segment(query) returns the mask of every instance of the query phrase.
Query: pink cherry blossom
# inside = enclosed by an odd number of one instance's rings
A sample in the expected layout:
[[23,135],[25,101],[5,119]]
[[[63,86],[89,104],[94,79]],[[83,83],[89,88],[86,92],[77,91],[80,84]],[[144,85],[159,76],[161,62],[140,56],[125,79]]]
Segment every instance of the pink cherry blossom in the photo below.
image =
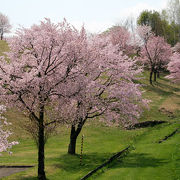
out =
[[139,26],[137,29],[137,31],[141,40],[141,44],[140,42],[141,47],[140,58],[139,58],[142,63],[143,64],[149,68],[150,72],[150,82],[152,85],[152,75],[154,72],[155,80],[156,78],[156,72],[158,72],[165,67],[166,67],[169,61],[171,54],[172,56],[171,46],[167,43],[163,37],[156,36],[151,32],[151,28],[147,26]]
[[6,110],[6,107],[4,105],[0,105],[0,153],[2,152],[6,152],[6,151],[10,153],[13,153],[9,151],[12,147],[14,145],[18,144],[18,142],[16,141],[9,142],[8,139],[8,138],[12,133],[8,130],[4,130],[11,124],[9,123],[8,123],[6,118],[3,115],[3,114]]
[[85,56],[84,56],[87,62],[86,67],[81,75],[77,77],[76,83],[74,83],[76,87],[79,91],[72,96],[63,101],[61,100],[58,107],[60,109],[55,113],[51,113],[51,119],[54,119],[60,122],[64,122],[71,126],[71,135],[68,153],[75,154],[75,145],[76,139],[79,134],[85,123],[88,119],[96,119],[96,117],[99,117],[101,121],[102,121],[109,125],[116,124],[116,125],[127,126],[136,123],[141,114],[143,110],[143,106],[147,106],[147,101],[142,99],[142,93],[138,84],[132,83],[143,70],[136,64],[136,60],[124,55],[122,51],[119,51],[119,47],[111,43],[109,36],[102,36],[97,35],[90,38],[87,43],[88,44]]
[[38,152],[38,177],[45,179],[44,162],[44,147],[46,138],[52,130],[49,114],[46,113],[50,108],[53,113],[56,109],[56,102],[70,97],[77,93],[79,90],[77,78],[81,77],[88,62],[86,62],[86,55],[87,47],[86,36],[84,28],[80,31],[77,30],[64,20],[62,23],[56,24],[52,23],[48,18],[44,21],[42,21],[40,25],[35,25],[28,29],[24,28],[19,29],[14,37],[8,39],[10,52],[6,53],[9,60],[7,62],[5,58],[1,58],[0,71],[0,92],[1,96],[0,97],[8,106],[17,107],[20,111],[25,113],[29,118],[33,129],[29,125],[30,131],[37,140]]
[[171,79],[176,82],[180,82],[180,53],[176,53],[178,52],[174,53],[170,59],[170,61],[168,65],[168,70],[170,71],[170,75],[168,76],[166,76],[170,79]]

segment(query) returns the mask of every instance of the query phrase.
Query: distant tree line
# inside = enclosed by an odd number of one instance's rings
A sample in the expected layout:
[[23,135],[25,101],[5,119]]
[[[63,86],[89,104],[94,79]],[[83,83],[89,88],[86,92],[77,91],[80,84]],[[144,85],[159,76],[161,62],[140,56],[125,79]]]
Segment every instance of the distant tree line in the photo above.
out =
[[168,8],[165,9],[160,12],[155,11],[147,10],[142,11],[140,15],[137,20],[137,24],[140,25],[144,25],[151,26],[152,30],[156,36],[160,36],[164,37],[171,46],[173,46],[178,42],[180,42],[180,1],[178,0],[170,0],[168,3]]

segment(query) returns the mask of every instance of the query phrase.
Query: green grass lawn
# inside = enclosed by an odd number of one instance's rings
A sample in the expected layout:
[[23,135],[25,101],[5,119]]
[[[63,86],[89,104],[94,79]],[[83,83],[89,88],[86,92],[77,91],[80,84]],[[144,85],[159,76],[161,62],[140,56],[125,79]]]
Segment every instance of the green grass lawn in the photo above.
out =
[[175,128],[180,127],[180,123],[175,123],[173,124],[168,124],[160,125],[154,128],[150,128],[147,132],[138,138],[134,144],[136,150],[132,150],[124,159],[120,159],[113,162],[108,168],[104,168],[102,172],[97,173],[90,179],[95,179],[99,180],[103,179],[107,179],[120,180],[118,179],[127,180],[162,180],[160,179],[167,180],[178,180],[180,177],[180,143],[179,141],[180,137],[180,133],[178,133],[172,137],[160,144],[157,142],[169,133],[173,131]]
[[6,42],[7,41],[1,40],[0,41],[0,56],[6,55],[3,53],[9,51],[9,48]]
[[[134,144],[135,149],[130,152],[124,159],[117,160],[102,170],[96,173],[91,179],[97,179],[128,180],[150,180],[154,179],[161,180],[176,180],[180,179],[180,132],[176,134],[159,145],[158,141],[162,139],[166,136],[172,133],[175,129],[180,128],[180,119],[179,121],[180,113],[180,95],[179,97],[180,90],[180,86],[174,84],[168,81],[164,77],[157,80],[159,81],[153,85],[155,86],[149,86],[147,79],[148,79],[148,72],[145,72],[146,79],[140,81],[146,85],[142,88],[146,91],[144,95],[147,98],[152,100],[149,111],[145,111],[140,121],[153,120],[165,120],[169,122],[152,128],[146,128],[146,131],[135,139]],[[163,108],[168,111],[162,112],[159,110]],[[174,116],[170,116],[169,112],[172,112]]]
[[[69,138],[69,131],[61,131],[63,133],[50,138],[46,146],[46,167],[47,177],[52,180],[57,179],[78,179],[94,168],[98,165],[102,163],[114,153],[121,150],[130,144],[132,144],[133,140],[145,132],[145,130],[125,131],[120,130],[119,128],[105,127],[99,124],[99,125],[95,127],[91,125],[86,126],[82,133],[85,135],[84,142],[84,147],[83,164],[84,165],[80,166],[80,160],[79,155],[73,156],[67,154],[67,149]],[[21,139],[19,145],[14,146],[12,150],[14,155],[10,156],[5,153],[1,158],[0,165],[35,165],[35,168],[29,169],[29,170],[3,179],[27,179],[32,179],[36,177],[37,165],[37,152],[36,147],[31,139]],[[77,153],[80,154],[80,137],[77,143]]]
[[[67,149],[69,141],[69,137],[70,129],[63,127],[59,127],[58,131],[48,140],[45,151],[46,161],[46,172],[48,180],[57,180],[61,179],[66,180],[78,180],[103,162],[115,153],[121,151],[130,144],[134,147],[125,158],[116,160],[108,166],[99,171],[89,179],[140,180],[176,180],[180,179],[180,133],[176,134],[159,145],[158,141],[173,132],[176,128],[180,127],[180,86],[172,83],[163,77],[159,79],[153,86],[150,86],[148,82],[148,72],[144,73],[145,78],[139,81],[143,86],[142,88],[145,92],[144,97],[151,100],[150,109],[145,111],[139,121],[164,120],[168,122],[166,123],[152,127],[144,128],[133,130],[124,130],[118,127],[109,127],[95,121],[89,121],[85,126],[77,141],[77,156],[67,155]],[[37,175],[37,149],[34,142],[21,125],[23,121],[27,120],[24,116],[14,109],[10,109],[5,115],[12,124],[11,128],[14,133],[11,138],[19,141],[21,143],[12,148],[13,154],[9,155],[5,152],[0,158],[0,165],[34,165],[35,167],[25,171],[1,179],[6,180],[35,180]],[[84,136],[83,164],[80,166],[80,159],[79,155],[80,151],[81,137],[82,133]],[[0,41],[0,52],[6,46],[4,41]]]

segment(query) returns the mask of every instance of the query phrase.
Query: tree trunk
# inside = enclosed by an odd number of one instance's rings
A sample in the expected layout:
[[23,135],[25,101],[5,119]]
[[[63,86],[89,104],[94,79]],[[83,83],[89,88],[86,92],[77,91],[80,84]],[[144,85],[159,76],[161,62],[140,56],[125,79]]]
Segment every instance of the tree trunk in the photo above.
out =
[[74,155],[76,151],[76,139],[77,139],[75,127],[73,124],[71,127],[70,142],[68,148],[68,154],[70,154]]
[[44,169],[44,148],[45,144],[44,139],[44,106],[40,108],[39,123],[38,141],[38,179],[41,180],[46,180],[46,177]]
[[70,138],[70,142],[68,148],[68,154],[75,155],[76,153],[76,141],[77,137],[73,137],[75,138]]
[[3,33],[1,33],[1,40],[3,40]]
[[160,78],[160,73],[161,72],[157,71],[157,78]]
[[158,71],[154,71],[154,82],[156,82],[157,72]]
[[151,86],[152,84],[152,79],[153,71],[151,71],[150,74],[150,79],[149,79]]
[[4,31],[2,27],[0,31],[1,35],[1,40],[3,40]]
[[75,155],[76,153],[76,142],[77,138],[81,131],[82,127],[84,123],[81,122],[80,121],[76,130],[75,125],[72,125],[71,127],[70,142],[68,148],[68,154]]

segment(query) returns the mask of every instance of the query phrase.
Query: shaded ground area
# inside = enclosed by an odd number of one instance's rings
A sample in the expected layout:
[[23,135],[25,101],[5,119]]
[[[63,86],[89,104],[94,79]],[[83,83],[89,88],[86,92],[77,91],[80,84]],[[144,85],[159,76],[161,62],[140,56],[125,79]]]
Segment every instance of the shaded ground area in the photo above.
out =
[[11,175],[15,173],[17,173],[23,171],[24,171],[30,168],[31,167],[0,167],[0,178]]
[[167,121],[145,121],[143,122],[137,123],[131,126],[126,127],[126,129],[130,130],[133,129],[140,128],[153,127],[160,124],[165,123],[167,123]]

